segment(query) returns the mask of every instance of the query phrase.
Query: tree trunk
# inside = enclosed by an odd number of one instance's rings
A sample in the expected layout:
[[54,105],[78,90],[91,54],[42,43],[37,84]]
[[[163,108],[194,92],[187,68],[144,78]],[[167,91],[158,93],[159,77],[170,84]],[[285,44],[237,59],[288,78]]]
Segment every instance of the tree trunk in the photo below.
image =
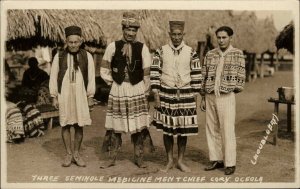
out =
[[261,54],[260,67],[260,78],[263,78],[264,76],[264,53]]

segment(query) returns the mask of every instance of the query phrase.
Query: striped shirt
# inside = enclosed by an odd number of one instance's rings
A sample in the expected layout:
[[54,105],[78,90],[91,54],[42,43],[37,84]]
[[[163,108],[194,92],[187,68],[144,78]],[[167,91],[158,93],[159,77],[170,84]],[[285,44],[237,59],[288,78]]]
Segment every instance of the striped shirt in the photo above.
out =
[[[233,92],[237,93],[242,91],[244,87],[245,81],[245,61],[244,56],[242,51],[236,48],[232,48],[224,57],[224,65],[223,70],[221,75],[220,92],[223,93],[228,93]],[[215,48],[207,53],[204,60],[204,64],[202,70],[203,75],[205,78],[202,86],[202,90],[209,94],[214,92],[214,88],[216,76],[216,72],[217,66],[220,61],[220,48]]]

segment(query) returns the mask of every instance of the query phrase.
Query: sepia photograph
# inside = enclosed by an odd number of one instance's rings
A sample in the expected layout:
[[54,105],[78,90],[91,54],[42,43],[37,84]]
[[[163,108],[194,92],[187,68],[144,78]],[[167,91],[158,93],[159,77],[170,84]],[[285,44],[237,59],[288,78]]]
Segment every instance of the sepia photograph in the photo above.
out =
[[83,1],[67,0],[63,1],[7,0],[1,2],[1,181],[2,189],[27,188],[300,188],[299,150],[299,1],[294,0],[278,1],[274,0],[250,1],[232,0],[200,1]]

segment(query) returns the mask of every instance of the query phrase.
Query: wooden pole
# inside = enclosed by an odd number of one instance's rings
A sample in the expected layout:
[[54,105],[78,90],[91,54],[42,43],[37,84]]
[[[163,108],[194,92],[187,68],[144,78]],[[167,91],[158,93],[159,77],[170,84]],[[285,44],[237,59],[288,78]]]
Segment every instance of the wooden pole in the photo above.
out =
[[203,65],[204,59],[205,53],[204,55],[205,45],[205,41],[198,41],[198,44],[197,51],[200,61],[201,65]]
[[256,59],[256,53],[253,53],[252,57],[253,63],[253,68],[252,66],[253,70],[252,69],[253,72],[253,81],[257,78],[258,68],[257,62]]
[[260,67],[260,78],[263,78],[264,76],[264,53],[261,54]]
[[275,71],[278,71],[279,63],[279,56],[278,58],[279,54],[277,50],[276,52],[276,56],[275,65]]

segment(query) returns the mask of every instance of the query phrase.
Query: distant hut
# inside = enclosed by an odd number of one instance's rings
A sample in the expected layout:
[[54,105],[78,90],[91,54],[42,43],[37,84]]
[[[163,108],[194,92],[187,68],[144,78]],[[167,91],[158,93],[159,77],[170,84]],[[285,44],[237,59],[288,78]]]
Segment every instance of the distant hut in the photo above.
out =
[[290,23],[284,27],[284,28],[277,37],[275,42],[278,50],[282,48],[286,49],[293,54],[294,52],[294,25],[292,21],[291,23]]
[[[51,48],[58,46],[63,47],[65,39],[64,28],[71,25],[76,25],[82,28],[84,42],[90,42],[98,44],[104,43],[104,34],[101,26],[98,20],[95,20],[90,10],[77,10],[45,9],[9,9],[6,13],[7,19],[6,42],[6,52],[5,57],[11,67],[13,67],[18,79],[21,80],[23,73],[26,68],[27,59],[32,56],[35,56],[39,58],[40,67],[49,73],[51,65],[49,63],[52,59],[54,54],[57,52],[57,48]],[[19,59],[14,58],[19,56]]]
[[187,11],[183,10],[150,10],[149,12],[159,18],[159,23],[153,24],[159,26],[164,31],[160,37],[158,38],[165,43],[169,40],[168,33],[168,20],[182,20],[186,21],[185,30],[186,34],[184,39],[187,44],[197,50],[201,60],[207,51],[217,46],[217,42],[215,34],[215,30],[222,25],[227,25],[233,28],[235,35],[234,34],[233,46],[234,46],[244,51],[247,57],[247,76],[250,76],[251,71],[255,74],[260,71],[255,61],[257,54],[262,54],[266,52],[274,53],[276,49],[274,41],[278,33],[274,26],[273,19],[271,18],[267,18],[263,20],[258,19],[253,11],[240,11],[240,12],[228,10],[220,10],[216,11],[212,10],[191,10]]
[[[268,17],[263,20],[260,20],[258,23],[257,42],[255,45],[261,55],[260,58],[260,72],[259,70],[260,77],[264,77],[264,73],[267,69],[271,74],[277,69],[277,65],[274,64],[274,55],[276,51],[275,41],[278,34],[278,32],[274,26],[274,22],[272,17]],[[264,61],[265,57],[265,54],[268,54],[270,63],[266,65],[265,65]]]
[[[208,31],[211,26],[220,26],[224,23],[224,19],[228,24],[231,19],[230,11],[206,11],[192,10],[188,11],[184,10],[137,10],[140,16],[141,20],[141,25],[140,32],[138,32],[137,39],[147,44],[148,47],[152,50],[154,50],[161,46],[165,44],[169,41],[169,37],[168,33],[169,29],[169,20],[182,20],[186,21],[185,31],[186,30],[185,42],[189,45],[196,49],[199,41],[205,41],[208,33],[211,34]],[[105,36],[108,42],[111,42],[118,39],[122,37],[121,23],[122,13],[126,10],[106,10],[96,11],[96,10],[92,12],[94,16],[99,19]]]
[[[235,33],[233,44],[234,46],[243,50],[247,56],[247,62],[250,62],[250,70],[255,70],[255,65],[256,54],[273,53],[277,50],[274,42],[278,34],[274,26],[272,17],[261,20],[258,19],[253,11],[240,11],[240,12],[229,10],[188,10],[136,10],[140,16],[141,24],[141,28],[137,35],[137,39],[143,42],[148,46],[150,50],[154,50],[170,41],[168,34],[170,20],[183,20],[187,23],[185,24],[186,34],[184,39],[186,43],[197,51],[202,59],[206,51],[217,46],[215,31],[219,26],[226,25],[232,27]],[[11,41],[22,38],[29,38],[34,36],[38,36],[38,40],[32,40],[41,42],[45,41],[49,44],[51,42],[62,42],[64,39],[64,28],[69,25],[77,24],[83,28],[83,33],[85,41],[96,41],[99,43],[108,43],[122,38],[121,20],[122,14],[125,10],[37,10],[8,10],[8,40]],[[13,43],[16,45],[21,43]]]
[[229,26],[231,26],[234,31],[235,35],[234,33],[233,45],[238,48],[250,53],[258,53],[254,46],[257,29],[257,25],[256,25],[258,20],[254,12],[250,11],[243,11],[235,14]]
[[[236,33],[234,42],[235,46],[243,50],[246,57],[246,70],[247,80],[251,80],[252,75],[255,79],[258,73],[262,77],[264,77],[264,73],[267,70],[274,70],[267,65],[264,65],[264,61],[263,57],[267,52],[270,56],[270,63],[273,68],[274,64],[273,57],[276,50],[274,41],[278,33],[274,25],[273,17],[268,17],[264,19],[257,19],[255,13],[251,11],[243,11],[243,12],[236,14],[233,21],[234,25],[233,29]],[[257,57],[261,57],[258,65],[256,61]]]
[[86,41],[95,41],[100,42],[104,34],[100,25],[94,18],[90,10],[70,10],[48,9],[24,9],[22,10],[12,9],[7,11],[7,36],[6,40],[8,43],[8,47],[11,46],[19,48],[29,48],[33,46],[38,44],[43,45],[52,45],[55,43],[62,43],[65,39],[64,28],[71,25],[77,25],[82,28],[83,32],[83,39]]
[[226,23],[230,23],[232,16],[232,11],[224,10],[226,11],[198,10],[188,10],[190,11],[182,10],[150,10],[148,14],[154,15],[155,19],[157,22],[152,24],[161,30],[160,35],[157,35],[156,39],[159,39],[159,43],[156,43],[155,49],[169,42],[170,40],[168,32],[169,32],[169,20],[181,20],[185,21],[185,35],[184,39],[185,43],[193,48],[199,54],[201,62],[203,61],[203,57],[205,53],[212,48],[217,45],[215,36],[214,32],[216,28]]
[[243,50],[246,60],[246,81],[250,81],[251,77],[249,76],[256,74],[255,69],[256,65],[255,61],[256,57],[257,49],[255,49],[256,38],[257,26],[258,19],[253,11],[244,11],[240,12],[236,12],[232,20],[231,24],[235,34],[234,35],[233,45],[238,48],[242,50]]
[[[152,13],[152,11],[148,10],[136,10],[136,11],[140,18],[141,26],[137,35],[137,40],[138,40],[146,44],[149,48],[151,50],[155,49],[161,45],[165,35],[163,28],[160,25],[160,19],[157,15]],[[103,29],[103,32],[108,43],[118,40],[122,38],[122,28],[121,23],[123,12],[127,10],[92,10],[93,16],[101,25]]]

